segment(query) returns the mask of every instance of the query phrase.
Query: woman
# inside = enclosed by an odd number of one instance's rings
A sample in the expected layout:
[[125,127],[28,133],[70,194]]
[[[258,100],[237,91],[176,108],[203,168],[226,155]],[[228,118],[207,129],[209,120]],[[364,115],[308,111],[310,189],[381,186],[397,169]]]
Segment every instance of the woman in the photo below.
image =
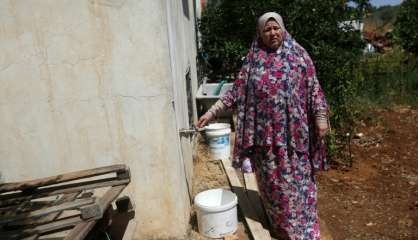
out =
[[291,36],[286,30],[280,15],[270,11],[259,18],[257,24],[257,36],[251,47],[232,90],[228,92],[201,117],[196,125],[201,128],[219,112],[232,107],[236,107],[237,113],[237,126],[233,160],[234,166],[239,167],[246,172],[255,171],[264,206],[274,229],[276,233],[291,239],[320,239],[319,225],[316,205],[317,201],[317,190],[314,177],[314,172],[325,168],[325,146],[322,138],[328,130],[328,123],[327,119],[328,107],[322,90],[316,77],[314,65],[307,52]]

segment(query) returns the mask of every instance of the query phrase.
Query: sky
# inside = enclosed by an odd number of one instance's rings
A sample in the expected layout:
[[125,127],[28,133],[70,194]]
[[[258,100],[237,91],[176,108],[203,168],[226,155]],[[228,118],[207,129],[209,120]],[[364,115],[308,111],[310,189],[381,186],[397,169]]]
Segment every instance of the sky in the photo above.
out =
[[370,1],[372,5],[376,6],[389,5],[396,5],[401,3],[403,1],[401,0],[372,0]]

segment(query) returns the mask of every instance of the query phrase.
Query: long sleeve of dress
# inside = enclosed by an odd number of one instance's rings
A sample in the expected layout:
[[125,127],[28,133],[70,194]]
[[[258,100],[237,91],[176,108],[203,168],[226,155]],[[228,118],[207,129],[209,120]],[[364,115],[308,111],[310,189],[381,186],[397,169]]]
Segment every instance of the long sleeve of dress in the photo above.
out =
[[315,125],[316,121],[327,121],[328,109],[328,105],[326,101],[324,93],[317,78],[314,65],[309,55],[305,51],[304,55],[304,59],[307,64],[306,77],[308,88],[308,112],[310,124],[310,149],[311,161],[314,171],[324,170],[327,169],[326,150],[326,145],[323,139],[318,136],[315,132]]
[[310,77],[309,81],[311,81],[311,92],[310,94],[312,106],[312,113],[314,114],[316,123],[317,122],[324,122],[324,124],[328,124],[328,108],[324,93],[320,85],[317,76],[316,78],[315,70],[313,70],[314,74]]
[[307,70],[306,75],[308,84],[309,92],[309,98],[310,105],[309,107],[311,108],[312,112],[315,116],[320,115],[324,113],[326,114],[328,111],[328,106],[325,97],[324,93],[321,87],[318,79],[316,75],[316,71],[312,61],[308,54],[306,52],[304,56],[305,61],[307,64]]
[[234,146],[233,156],[232,161],[234,167],[240,169],[245,172],[251,172],[253,171],[248,157],[245,152],[246,146],[244,142],[244,136],[247,126],[244,124],[246,116],[246,103],[248,83],[250,75],[251,63],[254,52],[250,50],[246,57],[238,75],[235,81],[231,90],[225,93],[225,95],[220,99],[224,105],[228,108],[236,108],[237,112],[237,117],[236,136]]
[[217,116],[220,112],[224,111],[227,107],[221,100],[218,100],[215,104],[211,106],[211,108],[207,111],[210,112],[213,116]]
[[250,68],[250,57],[252,53],[250,51],[246,57],[238,75],[235,81],[234,82],[232,89],[226,92],[225,94],[220,100],[229,108],[235,107],[239,96],[245,96],[246,94],[246,85],[248,80]]

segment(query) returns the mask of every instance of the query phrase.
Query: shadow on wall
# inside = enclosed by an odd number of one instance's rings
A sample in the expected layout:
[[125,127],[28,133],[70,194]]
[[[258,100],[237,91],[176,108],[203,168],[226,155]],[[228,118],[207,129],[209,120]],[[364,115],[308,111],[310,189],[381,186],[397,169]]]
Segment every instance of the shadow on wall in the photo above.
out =
[[120,210],[116,210],[112,207],[108,211],[105,217],[102,218],[95,226],[90,233],[86,238],[86,240],[109,239],[115,240],[132,239],[135,232],[136,224],[134,219],[135,215],[135,211],[131,211],[121,212]]

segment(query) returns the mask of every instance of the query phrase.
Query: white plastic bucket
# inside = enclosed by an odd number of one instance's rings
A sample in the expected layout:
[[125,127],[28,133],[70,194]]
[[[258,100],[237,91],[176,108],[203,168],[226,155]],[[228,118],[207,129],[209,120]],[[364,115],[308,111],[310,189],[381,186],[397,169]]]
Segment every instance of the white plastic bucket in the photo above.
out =
[[210,189],[212,190],[203,191],[196,195],[194,201],[196,209],[199,232],[203,235],[210,238],[221,238],[226,235],[234,233],[237,228],[237,206],[238,200],[236,195],[230,191],[223,189]]
[[205,127],[205,134],[206,134],[210,149],[211,154],[213,159],[228,159],[230,156],[230,135],[231,131],[230,124],[222,123],[213,123]]

